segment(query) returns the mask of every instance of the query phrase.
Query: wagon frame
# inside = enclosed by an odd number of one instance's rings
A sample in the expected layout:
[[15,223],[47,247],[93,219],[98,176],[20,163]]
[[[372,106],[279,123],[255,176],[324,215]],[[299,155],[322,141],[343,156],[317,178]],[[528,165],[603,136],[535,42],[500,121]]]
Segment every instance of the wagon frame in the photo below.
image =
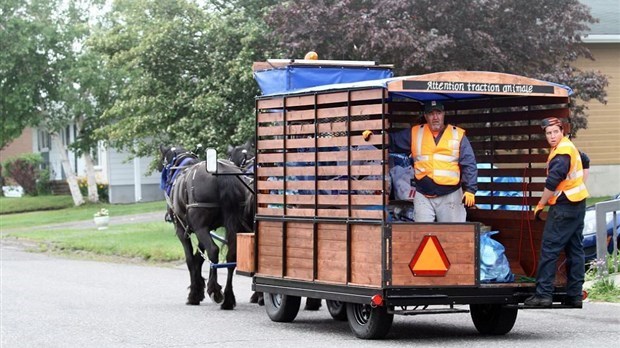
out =
[[[256,152],[255,171],[256,212],[254,233],[238,235],[238,273],[253,276],[252,290],[265,292],[268,315],[274,321],[293,321],[297,313],[300,296],[328,300],[328,308],[335,319],[348,318],[352,330],[359,338],[380,338],[387,334],[394,314],[406,315],[468,312],[454,305],[467,305],[477,330],[486,334],[505,334],[511,330],[525,299],[533,293],[535,286],[533,279],[544,223],[534,219],[530,210],[537,202],[543,189],[548,146],[538,124],[541,119],[552,115],[568,122],[570,87],[515,75],[489,72],[455,71],[322,86],[256,97]],[[479,163],[487,163],[486,169],[479,169],[479,177],[487,178],[488,182],[479,182],[479,190],[490,192],[488,196],[476,196],[477,202],[483,209],[469,209],[467,223],[423,223],[394,221],[393,210],[411,203],[390,199],[389,171],[391,166],[388,133],[417,124],[421,118],[423,103],[430,100],[442,100],[446,111],[446,122],[465,128]],[[480,280],[480,234],[489,229],[500,230],[497,238],[505,247],[512,271],[520,281],[506,283],[485,283]],[[556,280],[553,308],[563,308],[566,276],[560,271]],[[502,177],[518,177],[520,182],[507,183],[494,180]],[[366,129],[374,133],[368,140],[362,134]],[[428,259],[419,266],[420,254]],[[427,251],[429,239],[436,244]],[[507,206],[517,210],[498,210]],[[557,266],[562,269],[563,256]]]

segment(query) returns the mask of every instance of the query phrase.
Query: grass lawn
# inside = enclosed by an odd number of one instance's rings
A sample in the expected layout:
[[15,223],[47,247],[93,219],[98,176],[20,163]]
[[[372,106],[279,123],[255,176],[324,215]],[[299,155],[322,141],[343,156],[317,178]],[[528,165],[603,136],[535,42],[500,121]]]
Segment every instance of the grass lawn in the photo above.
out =
[[[89,220],[93,218],[93,214],[102,208],[108,209],[111,216],[117,216],[144,213],[145,212],[162,211],[162,217],[167,205],[163,200],[156,202],[152,202],[129,204],[109,204],[105,203],[93,204],[85,204],[76,208],[71,202],[71,207],[57,210],[49,210],[14,214],[0,215],[0,230],[25,227],[30,227],[75,221],[85,220]],[[27,197],[30,198],[39,198],[37,197]]]
[[137,223],[111,226],[106,230],[98,230],[94,228],[82,229],[50,230],[37,230],[36,227],[27,231],[5,233],[2,238],[32,242],[36,244],[34,251],[50,251],[65,254],[77,255],[89,258],[102,259],[118,258],[123,259],[138,259],[142,261],[161,263],[184,260],[183,250],[171,224],[163,222]]
[[70,195],[47,195],[45,196],[26,196],[18,198],[12,198],[0,196],[0,214],[9,214],[32,211],[53,210],[73,207],[73,201]]

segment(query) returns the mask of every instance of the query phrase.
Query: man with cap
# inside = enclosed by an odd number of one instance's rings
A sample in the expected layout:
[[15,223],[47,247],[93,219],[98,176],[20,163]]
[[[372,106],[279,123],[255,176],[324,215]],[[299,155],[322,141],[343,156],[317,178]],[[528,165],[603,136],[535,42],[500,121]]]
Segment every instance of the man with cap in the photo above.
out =
[[541,126],[545,133],[546,139],[551,147],[547,162],[547,176],[543,193],[534,211],[536,219],[540,219],[540,214],[546,205],[550,205],[543,233],[540,259],[538,264],[535,294],[524,301],[526,306],[551,307],[557,261],[560,253],[563,249],[566,256],[567,278],[566,297],[562,304],[577,308],[582,308],[582,288],[585,270],[583,245],[582,245],[585,210],[585,203],[588,193],[584,182],[589,168],[589,158],[578,150],[568,137],[564,136],[562,122],[557,118],[552,117],[542,120]]
[[414,181],[416,188],[416,193],[414,197],[414,221],[419,222],[463,222],[467,219],[464,205],[470,207],[475,206],[475,194],[477,190],[477,167],[473,150],[464,130],[458,127],[444,123],[445,114],[443,104],[438,101],[431,101],[424,104],[424,117],[426,122],[398,132],[390,134],[390,152],[411,153],[414,163]]

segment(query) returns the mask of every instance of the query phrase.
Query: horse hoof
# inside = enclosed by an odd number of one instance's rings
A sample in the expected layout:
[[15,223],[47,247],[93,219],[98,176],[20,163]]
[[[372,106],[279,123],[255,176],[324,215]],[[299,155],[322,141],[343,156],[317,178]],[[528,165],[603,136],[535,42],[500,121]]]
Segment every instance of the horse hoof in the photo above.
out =
[[223,302],[224,298],[223,293],[219,292],[215,292],[209,295],[211,299],[214,303],[219,304]]
[[265,304],[264,298],[262,295],[258,300],[258,302],[257,302],[259,306],[264,306]]
[[312,311],[316,311],[320,309],[321,305],[321,299],[309,298],[306,299],[306,303],[304,309],[305,310]]
[[192,300],[188,299],[186,303],[186,305],[200,305],[200,301]]
[[224,303],[221,305],[221,309],[224,310],[233,310],[236,306],[236,304],[235,303],[231,304],[228,304]]

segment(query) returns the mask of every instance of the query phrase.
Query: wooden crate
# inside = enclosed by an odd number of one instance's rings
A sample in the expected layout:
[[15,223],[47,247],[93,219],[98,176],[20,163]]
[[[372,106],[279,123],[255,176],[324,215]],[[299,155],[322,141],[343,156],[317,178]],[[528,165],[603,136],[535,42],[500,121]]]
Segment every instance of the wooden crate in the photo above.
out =
[[255,266],[255,233],[237,233],[237,270],[240,272],[254,273],[256,271]]

